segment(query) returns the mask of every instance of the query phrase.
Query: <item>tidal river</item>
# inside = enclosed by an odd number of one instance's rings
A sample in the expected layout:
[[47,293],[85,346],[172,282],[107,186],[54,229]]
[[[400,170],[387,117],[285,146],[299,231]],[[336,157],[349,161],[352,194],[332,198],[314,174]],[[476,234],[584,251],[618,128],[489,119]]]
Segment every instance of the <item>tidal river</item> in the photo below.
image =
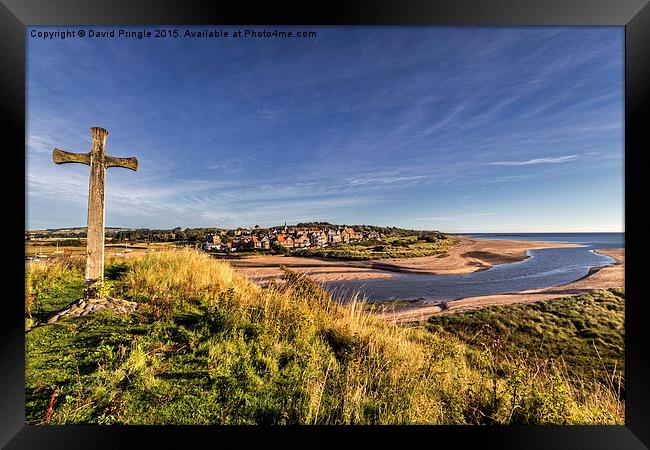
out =
[[624,247],[624,233],[528,233],[524,234],[465,234],[474,238],[523,240],[553,242],[564,242],[582,245],[580,247],[540,249],[528,251],[529,258],[520,262],[497,265],[487,270],[468,274],[456,275],[435,275],[404,273],[396,273],[394,277],[323,283],[323,287],[338,297],[348,296],[352,293],[358,292],[369,301],[404,300],[422,299],[432,301],[449,301],[467,297],[515,292],[524,290],[544,288],[568,283],[586,276],[590,269],[609,265],[615,262],[612,258],[594,252],[595,249],[617,248]]

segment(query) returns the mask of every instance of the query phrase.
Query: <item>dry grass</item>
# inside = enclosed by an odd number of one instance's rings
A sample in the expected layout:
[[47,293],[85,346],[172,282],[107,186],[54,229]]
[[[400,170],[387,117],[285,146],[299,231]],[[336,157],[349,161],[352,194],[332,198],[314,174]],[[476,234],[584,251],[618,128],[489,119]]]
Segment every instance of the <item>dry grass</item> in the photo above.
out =
[[[55,410],[51,423],[252,423],[367,424],[556,423],[623,423],[623,405],[610,386],[570,379],[560,366],[529,363],[516,355],[506,361],[498,359],[488,344],[480,352],[450,334],[390,324],[367,313],[362,303],[353,299],[344,306],[331,300],[327,293],[303,276],[287,270],[284,284],[262,288],[249,282],[228,264],[191,250],[146,254],[121,262],[126,267],[120,278],[125,296],[142,303],[143,321],[125,326],[123,342],[131,342],[131,350],[101,358],[100,369],[87,375],[82,396],[68,386],[68,394],[75,399]],[[28,382],[35,386],[44,375],[28,363]],[[48,336],[45,327],[29,333],[44,346]],[[128,326],[147,327],[144,335],[128,335]],[[69,386],[81,384],[73,373]],[[69,345],[81,345],[80,333]],[[86,318],[86,328],[100,319]],[[80,355],[90,349],[78,348]]]

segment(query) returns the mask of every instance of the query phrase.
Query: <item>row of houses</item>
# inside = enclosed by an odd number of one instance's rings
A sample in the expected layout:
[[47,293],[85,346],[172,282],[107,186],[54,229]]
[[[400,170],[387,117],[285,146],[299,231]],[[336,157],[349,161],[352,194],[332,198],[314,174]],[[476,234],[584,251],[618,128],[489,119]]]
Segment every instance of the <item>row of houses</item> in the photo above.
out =
[[297,249],[332,245],[372,239],[381,240],[381,234],[368,230],[355,231],[352,227],[340,227],[335,229],[305,228],[289,227],[285,224],[283,229],[275,229],[268,233],[257,233],[253,230],[247,229],[239,229],[235,231],[235,236],[232,242],[222,243],[219,235],[213,234],[207,235],[202,247],[205,251],[219,251],[223,252],[242,251],[268,250],[276,248]]

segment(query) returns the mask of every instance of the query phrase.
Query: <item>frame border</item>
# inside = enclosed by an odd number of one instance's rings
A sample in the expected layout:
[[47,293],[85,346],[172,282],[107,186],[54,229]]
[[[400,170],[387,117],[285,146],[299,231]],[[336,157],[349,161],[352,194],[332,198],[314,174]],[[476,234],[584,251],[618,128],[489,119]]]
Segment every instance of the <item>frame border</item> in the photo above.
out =
[[[528,26],[552,25],[625,26],[625,187],[626,257],[630,263],[626,271],[626,426],[506,426],[484,427],[455,426],[383,427],[235,427],[167,426],[163,427],[78,425],[74,426],[26,427],[24,412],[24,328],[20,296],[24,295],[24,270],[17,261],[6,273],[18,293],[7,296],[0,344],[3,364],[0,381],[0,402],[4,419],[0,429],[0,444],[8,448],[119,448],[139,442],[166,448],[174,448],[198,437],[217,443],[229,438],[237,438],[238,442],[280,440],[286,445],[307,437],[310,443],[345,440],[351,437],[404,444],[405,439],[422,438],[434,442],[450,439],[455,444],[475,444],[490,448],[648,448],[650,444],[649,415],[644,401],[650,398],[648,361],[650,334],[643,320],[647,317],[636,270],[643,238],[633,219],[635,190],[641,177],[641,165],[633,163],[650,144],[647,122],[650,94],[650,6],[647,0],[513,0],[401,1],[399,5],[385,1],[325,2],[318,4],[303,4],[294,9],[286,3],[235,4],[222,1],[192,1],[190,9],[187,0],[119,0],[108,3],[96,0],[0,0],[0,52],[4,67],[0,70],[1,116],[9,131],[5,136],[7,149],[25,148],[26,27],[38,25],[152,25],[161,24],[350,25]],[[18,239],[25,229],[25,215],[11,214],[11,254],[24,261],[24,242]],[[4,192],[13,193],[20,182],[19,166],[26,160],[10,150],[12,173],[19,181],[4,181]],[[25,191],[16,204],[25,210]],[[326,439],[316,441],[317,434]]]

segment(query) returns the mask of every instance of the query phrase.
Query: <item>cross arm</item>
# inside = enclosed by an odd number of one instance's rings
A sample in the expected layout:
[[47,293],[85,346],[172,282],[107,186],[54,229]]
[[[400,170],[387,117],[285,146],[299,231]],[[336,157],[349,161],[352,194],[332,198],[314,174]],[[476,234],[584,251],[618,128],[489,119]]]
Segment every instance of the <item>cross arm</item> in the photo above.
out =
[[75,163],[90,165],[90,153],[74,153],[68,152],[55,148],[53,152],[52,156],[54,163],[58,164]]
[[108,169],[108,167],[120,167],[127,168],[137,172],[138,164],[137,158],[133,157],[123,158],[119,157],[105,156],[105,165]]

